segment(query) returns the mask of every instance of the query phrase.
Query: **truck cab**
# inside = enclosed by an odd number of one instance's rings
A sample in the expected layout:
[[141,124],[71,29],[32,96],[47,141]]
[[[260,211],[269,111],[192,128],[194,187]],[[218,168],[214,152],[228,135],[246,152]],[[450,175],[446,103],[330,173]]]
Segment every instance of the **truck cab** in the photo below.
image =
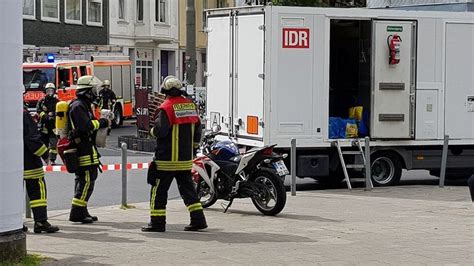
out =
[[60,61],[52,63],[43,62],[39,63],[23,63],[23,82],[25,89],[24,100],[29,110],[32,111],[36,109],[37,102],[44,97],[44,89],[47,83],[54,83],[56,87],[58,98],[62,101],[68,101],[74,99],[77,85],[77,81],[81,76],[92,75],[93,71],[93,64],[85,60],[71,60],[69,61]]

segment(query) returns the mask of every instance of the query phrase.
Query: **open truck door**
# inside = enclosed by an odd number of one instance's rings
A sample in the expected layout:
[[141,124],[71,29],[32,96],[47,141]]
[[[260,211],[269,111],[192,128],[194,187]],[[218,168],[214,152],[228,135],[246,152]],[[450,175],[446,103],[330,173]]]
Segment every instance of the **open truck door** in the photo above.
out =
[[232,79],[231,74],[231,41],[232,27],[231,23],[232,19],[230,16],[220,16],[216,17],[209,17],[207,22],[208,40],[207,60],[208,64],[207,75],[207,126],[208,130],[214,126],[220,126],[222,134],[231,134],[232,127],[232,123],[230,114],[231,106],[230,92]]
[[207,128],[211,128],[216,125],[221,125],[221,133],[238,139],[247,145],[258,146],[263,142],[263,106],[264,72],[264,13],[250,14],[230,11],[225,15],[208,16],[208,40],[207,103]]
[[263,141],[263,124],[264,66],[264,32],[263,28],[264,22],[264,14],[254,14],[248,15],[235,16],[234,58],[235,60],[234,65],[233,108],[234,134],[236,138],[243,138],[252,141]]
[[416,23],[411,21],[397,21],[373,20],[373,31],[372,92],[371,137],[377,139],[410,139],[414,138],[414,110],[415,98],[416,48]]

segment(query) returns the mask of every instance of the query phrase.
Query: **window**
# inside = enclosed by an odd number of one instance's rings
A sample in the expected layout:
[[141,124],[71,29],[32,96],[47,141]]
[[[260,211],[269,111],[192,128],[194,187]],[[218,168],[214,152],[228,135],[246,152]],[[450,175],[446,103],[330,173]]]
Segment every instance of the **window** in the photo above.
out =
[[137,21],[142,22],[143,20],[143,0],[137,0]]
[[23,83],[27,91],[34,90],[44,90],[44,86],[48,83],[50,82],[55,83],[55,69],[53,68],[41,68],[35,69],[27,68],[23,68]]
[[42,7],[41,11],[41,16],[42,20],[46,21],[59,22],[59,0],[42,0],[41,3]]
[[65,21],[68,23],[72,23],[81,24],[81,18],[82,14],[81,11],[82,11],[81,6],[81,0],[66,0],[65,5]]
[[87,71],[86,66],[80,66],[80,75],[83,76],[87,75]]
[[166,0],[155,0],[155,18],[156,22],[166,23]]
[[87,24],[89,25],[102,26],[102,0],[87,0]]
[[217,0],[217,8],[223,8],[227,6],[226,3],[226,1],[224,0]]
[[60,68],[58,71],[58,76],[60,87],[61,88],[65,87],[69,87],[71,86],[70,81],[70,69],[64,68]]
[[119,0],[118,5],[119,5],[118,8],[118,18],[121,20],[125,20],[125,0]]
[[23,16],[24,18],[35,19],[35,10],[36,6],[35,4],[35,0],[23,0]]

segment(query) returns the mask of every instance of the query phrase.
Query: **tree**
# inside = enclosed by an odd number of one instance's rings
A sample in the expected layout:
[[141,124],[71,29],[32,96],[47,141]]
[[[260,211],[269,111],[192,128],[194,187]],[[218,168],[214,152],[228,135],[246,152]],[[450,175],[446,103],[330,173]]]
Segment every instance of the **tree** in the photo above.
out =
[[365,7],[366,5],[366,0],[274,0],[272,1],[273,5],[296,6],[306,6],[327,7]]

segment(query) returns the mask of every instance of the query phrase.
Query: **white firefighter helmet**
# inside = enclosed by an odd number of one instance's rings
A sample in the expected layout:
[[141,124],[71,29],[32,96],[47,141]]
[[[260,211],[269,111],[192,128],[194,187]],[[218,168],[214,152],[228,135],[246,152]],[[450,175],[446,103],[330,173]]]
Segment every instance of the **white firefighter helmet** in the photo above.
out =
[[110,86],[110,81],[108,80],[104,80],[103,84],[101,85],[102,87],[105,86]]
[[164,80],[163,82],[162,89],[166,91],[168,91],[172,89],[176,89],[179,90],[183,87],[182,83],[179,79],[174,76],[167,76]]
[[96,97],[98,94],[100,86],[101,88],[102,82],[96,77],[91,75],[87,75],[79,78],[77,82],[77,93],[79,93],[90,90]]
[[55,85],[52,83],[47,83],[45,87],[45,90],[51,89],[55,90]]

